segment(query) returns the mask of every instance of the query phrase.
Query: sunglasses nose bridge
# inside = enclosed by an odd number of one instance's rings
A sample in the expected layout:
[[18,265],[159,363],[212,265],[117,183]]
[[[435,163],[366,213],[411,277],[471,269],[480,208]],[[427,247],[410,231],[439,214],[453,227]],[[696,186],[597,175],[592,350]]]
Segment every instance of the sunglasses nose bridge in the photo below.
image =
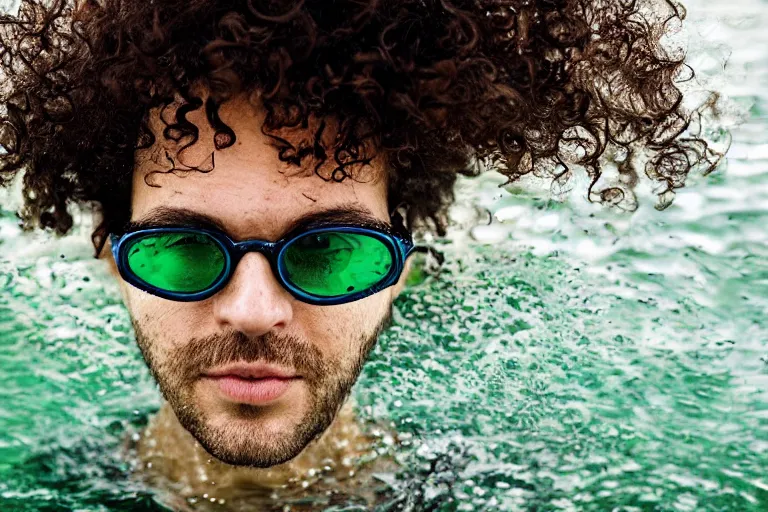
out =
[[273,258],[276,244],[271,242],[256,240],[249,240],[245,241],[234,243],[235,254],[238,259],[242,258],[247,252],[258,252],[263,254],[271,261]]

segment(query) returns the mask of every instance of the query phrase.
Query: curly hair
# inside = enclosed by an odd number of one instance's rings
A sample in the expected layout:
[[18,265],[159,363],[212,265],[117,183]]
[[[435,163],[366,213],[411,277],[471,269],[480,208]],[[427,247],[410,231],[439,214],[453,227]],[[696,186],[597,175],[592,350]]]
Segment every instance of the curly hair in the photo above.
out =
[[[407,227],[424,226],[444,235],[457,174],[474,175],[489,167],[505,175],[510,183],[529,173],[552,178],[553,187],[562,188],[577,168],[590,176],[588,199],[635,208],[634,188],[642,174],[657,185],[658,208],[666,207],[674,190],[683,186],[692,168],[711,172],[722,157],[691,129],[694,112],[684,109],[679,83],[693,75],[681,56],[670,56],[661,43],[671,23],[685,18],[684,8],[670,0],[338,0],[161,0],[139,1],[115,0],[22,0],[18,14],[0,14],[0,184],[6,184],[23,168],[23,206],[18,214],[25,229],[46,228],[65,235],[73,224],[68,204],[90,204],[103,218],[91,236],[98,256],[109,232],[128,220],[135,151],[153,146],[156,139],[148,125],[148,110],[182,100],[172,123],[165,122],[163,137],[188,147],[198,141],[198,128],[184,116],[204,107],[217,151],[233,145],[237,135],[218,117],[219,105],[241,92],[259,92],[266,114],[262,127],[284,163],[300,166],[313,159],[315,172],[321,179],[343,181],[381,154],[388,174],[390,207],[405,209]],[[275,134],[282,128],[306,128],[312,117],[338,119],[334,143],[325,143],[320,129],[309,142],[295,145]],[[609,163],[619,172],[617,182],[597,192],[593,189]],[[200,83],[211,92],[205,102],[193,92]],[[333,163],[331,172],[321,171],[324,161]]]

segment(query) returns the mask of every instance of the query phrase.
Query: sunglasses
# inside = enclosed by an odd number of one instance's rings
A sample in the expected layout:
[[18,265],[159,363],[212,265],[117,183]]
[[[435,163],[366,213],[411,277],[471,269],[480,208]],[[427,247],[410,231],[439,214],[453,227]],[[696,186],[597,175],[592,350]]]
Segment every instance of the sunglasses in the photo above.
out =
[[415,248],[410,235],[392,232],[376,227],[342,224],[326,224],[319,227],[297,230],[276,242],[260,240],[233,241],[227,234],[214,229],[186,227],[162,227],[136,230],[120,234],[110,234],[113,255],[122,278],[130,284],[151,294],[174,301],[197,301],[207,299],[226,286],[241,258],[249,251],[261,252],[269,261],[274,274],[283,287],[299,300],[314,305],[336,305],[359,300],[395,284],[403,271],[405,260]]

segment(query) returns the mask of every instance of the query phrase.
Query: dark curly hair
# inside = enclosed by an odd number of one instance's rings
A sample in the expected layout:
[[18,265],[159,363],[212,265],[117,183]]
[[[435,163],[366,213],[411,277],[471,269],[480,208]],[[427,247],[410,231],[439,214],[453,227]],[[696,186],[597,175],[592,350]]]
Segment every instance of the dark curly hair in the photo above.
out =
[[[352,177],[376,155],[383,156],[389,179],[390,207],[405,208],[407,227],[424,226],[444,235],[457,174],[475,175],[488,166],[508,176],[508,183],[529,173],[552,177],[554,188],[562,188],[575,170],[584,170],[590,178],[588,199],[634,207],[633,189],[642,173],[660,186],[658,207],[663,208],[693,169],[714,170],[721,156],[690,128],[693,112],[684,109],[679,83],[693,75],[681,56],[672,56],[659,44],[671,24],[686,17],[683,8],[671,0],[407,0],[83,0],[22,0],[18,15],[0,15],[0,183],[6,184],[23,168],[23,206],[18,214],[25,229],[48,228],[62,235],[73,226],[68,204],[90,204],[102,219],[91,236],[98,256],[110,230],[119,229],[130,216],[130,191],[135,151],[156,143],[146,115],[154,107],[165,108],[182,98],[173,122],[165,124],[163,136],[187,147],[197,142],[198,128],[184,117],[191,111],[204,107],[217,150],[232,146],[237,135],[218,116],[219,105],[237,93],[259,92],[266,114],[261,130],[270,137],[282,161],[300,166],[310,160],[321,179],[340,181]],[[304,127],[314,118],[338,120],[332,146],[321,141],[321,128],[310,142],[294,145],[275,134],[283,128]],[[598,191],[592,190],[609,162],[619,174],[614,184]],[[200,83],[211,92],[205,102],[192,91]],[[331,172],[319,171],[329,161],[334,164]],[[170,173],[189,169],[176,168],[171,158]]]

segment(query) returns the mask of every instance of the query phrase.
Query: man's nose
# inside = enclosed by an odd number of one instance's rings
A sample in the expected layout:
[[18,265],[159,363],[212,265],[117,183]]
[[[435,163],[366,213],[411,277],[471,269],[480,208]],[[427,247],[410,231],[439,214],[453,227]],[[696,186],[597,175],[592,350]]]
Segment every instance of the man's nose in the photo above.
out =
[[292,319],[294,298],[278,281],[274,275],[268,261],[264,255],[254,252],[249,252],[239,262],[230,280],[225,287],[213,296],[214,315],[217,321],[250,336],[261,336],[271,331],[285,328]]

